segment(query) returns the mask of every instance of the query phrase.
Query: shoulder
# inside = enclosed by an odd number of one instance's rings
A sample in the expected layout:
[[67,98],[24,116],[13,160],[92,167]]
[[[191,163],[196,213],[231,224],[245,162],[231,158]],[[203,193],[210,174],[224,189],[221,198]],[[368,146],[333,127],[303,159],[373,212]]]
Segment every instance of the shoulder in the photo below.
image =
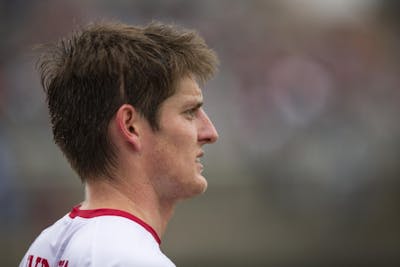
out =
[[94,244],[105,244],[109,246],[109,242],[114,243],[129,244],[130,246],[137,245],[155,248],[159,248],[158,244],[151,234],[144,228],[140,225],[126,218],[115,216],[103,216],[91,219],[81,228],[79,232],[75,234],[75,238],[85,240],[91,243],[98,242]]
[[131,221],[124,218],[113,216],[103,216],[91,220],[91,222],[81,229],[71,240],[65,252],[64,258],[76,257],[78,255],[82,255],[81,262],[89,265],[84,266],[175,266],[161,251],[158,243],[154,240],[153,236],[146,231],[143,227]]
[[157,241],[153,235],[142,225],[124,217],[116,216],[101,216],[89,219],[80,217],[71,218],[66,216],[44,231],[41,235],[36,239],[29,249],[21,263],[25,267],[28,262],[37,261],[39,258],[48,262],[51,267],[66,261],[69,267],[94,266],[102,266],[106,267],[111,266],[118,267],[126,266],[155,267],[160,266],[167,267],[171,267],[175,266],[162,252]]

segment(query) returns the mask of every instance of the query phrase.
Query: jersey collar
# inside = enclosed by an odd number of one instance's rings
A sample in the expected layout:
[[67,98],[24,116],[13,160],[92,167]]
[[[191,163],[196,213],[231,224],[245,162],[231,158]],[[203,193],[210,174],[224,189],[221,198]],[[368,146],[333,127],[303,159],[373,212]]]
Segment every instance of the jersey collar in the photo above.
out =
[[72,211],[69,213],[69,217],[73,219],[73,218],[77,217],[88,218],[93,218],[101,216],[116,216],[126,218],[133,221],[138,224],[140,225],[151,234],[159,245],[161,244],[161,239],[153,228],[145,222],[139,218],[127,212],[120,210],[104,208],[98,209],[85,210],[81,210],[80,207],[82,205],[78,205],[74,207],[73,207]]

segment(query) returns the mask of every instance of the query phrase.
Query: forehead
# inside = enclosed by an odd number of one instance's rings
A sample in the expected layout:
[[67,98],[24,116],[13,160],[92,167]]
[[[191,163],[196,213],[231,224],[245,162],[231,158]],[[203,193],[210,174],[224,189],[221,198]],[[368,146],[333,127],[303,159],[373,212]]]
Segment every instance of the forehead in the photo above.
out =
[[178,102],[197,101],[203,101],[203,98],[202,91],[198,84],[196,80],[190,77],[185,77],[178,82],[177,87],[175,94],[169,98],[164,102]]

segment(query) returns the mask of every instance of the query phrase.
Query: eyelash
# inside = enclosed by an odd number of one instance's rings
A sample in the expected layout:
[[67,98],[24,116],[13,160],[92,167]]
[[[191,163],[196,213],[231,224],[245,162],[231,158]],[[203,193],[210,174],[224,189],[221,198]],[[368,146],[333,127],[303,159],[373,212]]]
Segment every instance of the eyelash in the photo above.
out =
[[194,118],[198,110],[198,108],[192,108],[194,109],[190,109],[186,111],[185,110],[185,114],[187,114],[190,118]]

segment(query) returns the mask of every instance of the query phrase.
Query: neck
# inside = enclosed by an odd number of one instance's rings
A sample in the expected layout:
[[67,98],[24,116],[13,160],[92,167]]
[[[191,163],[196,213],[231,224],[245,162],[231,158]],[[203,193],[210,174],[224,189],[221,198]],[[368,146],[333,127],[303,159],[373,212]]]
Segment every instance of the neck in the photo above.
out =
[[82,204],[81,209],[89,209],[108,208],[122,210],[132,214],[141,219],[151,226],[156,231],[161,239],[167,227],[168,222],[173,214],[176,203],[159,199],[152,189],[149,183],[137,183],[134,185],[125,180],[112,181],[105,179],[98,181],[86,181],[85,190],[86,195],[85,200]]

